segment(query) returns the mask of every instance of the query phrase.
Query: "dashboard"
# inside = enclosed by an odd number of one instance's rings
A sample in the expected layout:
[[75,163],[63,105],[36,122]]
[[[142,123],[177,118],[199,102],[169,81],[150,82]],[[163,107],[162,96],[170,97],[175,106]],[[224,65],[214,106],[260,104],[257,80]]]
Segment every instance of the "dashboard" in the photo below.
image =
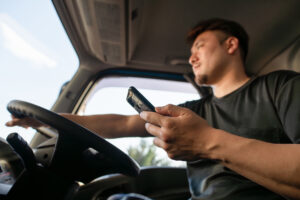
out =
[[22,172],[24,168],[24,167],[21,160],[18,156],[12,149],[6,141],[1,138],[0,139],[0,194],[3,195],[7,194],[10,189],[16,181],[19,176]]

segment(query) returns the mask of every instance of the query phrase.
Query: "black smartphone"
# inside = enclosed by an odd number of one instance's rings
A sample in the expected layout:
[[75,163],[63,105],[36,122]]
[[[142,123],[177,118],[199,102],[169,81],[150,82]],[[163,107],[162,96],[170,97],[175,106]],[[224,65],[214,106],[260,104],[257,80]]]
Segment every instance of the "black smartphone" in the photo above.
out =
[[135,87],[131,86],[128,90],[127,98],[126,98],[130,105],[135,108],[135,110],[139,113],[143,111],[150,111],[155,112],[155,107],[139,92]]

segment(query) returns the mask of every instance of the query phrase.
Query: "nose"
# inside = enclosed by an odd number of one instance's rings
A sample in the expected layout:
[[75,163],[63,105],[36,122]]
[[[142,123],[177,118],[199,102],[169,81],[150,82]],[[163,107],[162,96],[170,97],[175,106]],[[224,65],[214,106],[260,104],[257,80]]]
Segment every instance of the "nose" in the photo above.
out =
[[189,64],[193,66],[198,60],[198,57],[193,53],[192,53],[189,59]]

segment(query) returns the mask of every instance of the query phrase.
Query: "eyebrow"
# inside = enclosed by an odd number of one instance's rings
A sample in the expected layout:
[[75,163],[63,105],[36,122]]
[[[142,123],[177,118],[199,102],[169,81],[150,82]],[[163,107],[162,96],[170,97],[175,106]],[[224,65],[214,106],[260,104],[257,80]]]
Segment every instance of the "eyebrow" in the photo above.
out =
[[204,42],[206,40],[204,39],[198,39],[194,44],[193,46],[195,46],[199,44],[200,42]]

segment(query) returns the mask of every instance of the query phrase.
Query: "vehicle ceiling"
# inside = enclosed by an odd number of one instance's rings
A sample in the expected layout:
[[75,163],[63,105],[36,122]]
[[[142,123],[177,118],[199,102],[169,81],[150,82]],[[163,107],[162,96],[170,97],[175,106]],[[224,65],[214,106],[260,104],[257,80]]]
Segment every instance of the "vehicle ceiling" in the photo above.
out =
[[244,26],[250,37],[250,47],[248,59],[246,64],[248,72],[255,73],[262,73],[268,65],[279,55],[287,49],[293,47],[293,56],[299,57],[300,35],[300,0],[294,0],[200,0],[52,0],[55,6],[81,62],[81,67],[97,71],[109,68],[128,68],[176,72],[181,73],[192,71],[187,61],[190,51],[185,39],[187,31],[200,20],[211,18],[223,18],[237,21]]

